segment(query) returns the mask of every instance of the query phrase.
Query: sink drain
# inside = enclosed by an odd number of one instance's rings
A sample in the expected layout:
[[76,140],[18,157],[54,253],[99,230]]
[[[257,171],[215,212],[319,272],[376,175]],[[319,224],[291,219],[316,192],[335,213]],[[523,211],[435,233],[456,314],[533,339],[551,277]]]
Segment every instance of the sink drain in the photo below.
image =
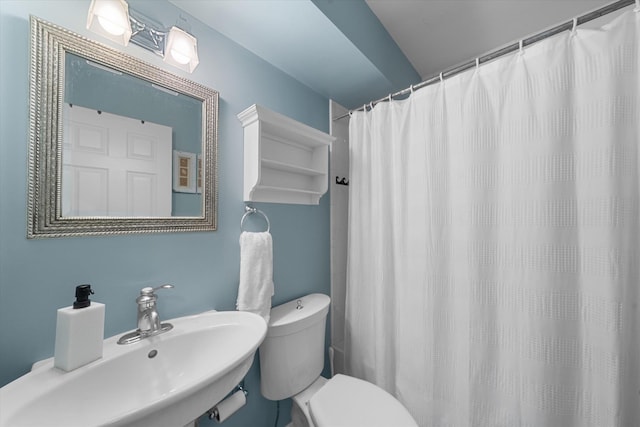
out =
[[153,358],[157,356],[158,352],[157,350],[153,350],[148,353],[148,358]]

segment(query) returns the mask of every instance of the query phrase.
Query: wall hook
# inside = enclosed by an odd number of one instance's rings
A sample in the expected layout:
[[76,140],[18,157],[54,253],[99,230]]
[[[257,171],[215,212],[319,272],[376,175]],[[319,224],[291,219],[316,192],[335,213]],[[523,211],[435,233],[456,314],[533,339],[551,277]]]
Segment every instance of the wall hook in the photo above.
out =
[[344,176],[341,180],[337,175],[336,177],[336,184],[341,185],[343,185],[348,186],[349,184],[348,180]]

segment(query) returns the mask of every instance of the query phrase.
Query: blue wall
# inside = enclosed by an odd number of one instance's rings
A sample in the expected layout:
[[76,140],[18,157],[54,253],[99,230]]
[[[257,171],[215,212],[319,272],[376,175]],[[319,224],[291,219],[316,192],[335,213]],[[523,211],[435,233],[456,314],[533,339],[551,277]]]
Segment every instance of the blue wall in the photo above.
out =
[[[218,228],[217,232],[26,240],[29,55],[29,13],[96,40],[110,44],[84,29],[89,1],[16,1],[0,0],[0,215],[0,386],[28,372],[33,362],[53,354],[56,309],[71,304],[75,285],[90,282],[96,291],[94,299],[106,304],[105,336],[115,335],[135,327],[135,297],[143,286],[171,283],[177,287],[159,298],[159,311],[164,319],[209,310],[234,310],[239,271],[239,223],[244,207],[242,199],[243,160],[242,128],[235,115],[255,102],[324,131],[328,130],[328,100],[189,16],[191,31],[198,39],[200,64],[193,74],[187,75],[176,69],[165,68],[220,91],[218,159],[219,177]],[[329,292],[329,199],[325,194],[319,206],[257,204],[270,218],[274,244],[274,277],[276,292],[272,302],[278,304],[311,292]],[[272,426],[274,421],[276,404],[260,397],[258,370],[255,363],[247,378],[247,387],[251,392],[247,406],[226,422],[226,426]],[[130,0],[130,6],[167,25],[174,23],[180,12],[167,1]],[[166,67],[159,58],[134,45],[117,48],[160,67]],[[289,401],[281,407],[280,426],[288,420]]]

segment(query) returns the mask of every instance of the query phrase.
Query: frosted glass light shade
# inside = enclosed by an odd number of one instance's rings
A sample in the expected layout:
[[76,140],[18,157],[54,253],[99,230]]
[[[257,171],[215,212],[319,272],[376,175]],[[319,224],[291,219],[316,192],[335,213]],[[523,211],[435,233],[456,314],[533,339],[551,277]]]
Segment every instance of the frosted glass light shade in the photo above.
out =
[[165,62],[190,73],[195,69],[199,62],[197,50],[197,38],[175,26],[170,29],[166,39],[164,58]]
[[131,24],[129,18],[128,5],[125,0],[92,0],[88,14],[86,27],[90,30],[120,44],[126,46],[132,34]]

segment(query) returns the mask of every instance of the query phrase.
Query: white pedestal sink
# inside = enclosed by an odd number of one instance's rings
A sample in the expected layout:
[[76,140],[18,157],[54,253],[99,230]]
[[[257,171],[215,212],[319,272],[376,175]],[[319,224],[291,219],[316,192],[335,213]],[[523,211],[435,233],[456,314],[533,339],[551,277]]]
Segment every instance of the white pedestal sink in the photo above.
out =
[[267,326],[262,317],[246,312],[211,312],[168,320],[175,327],[171,331],[128,345],[117,345],[117,336],[105,340],[103,358],[70,372],[65,372],[53,367],[53,358],[35,364],[32,371],[0,389],[0,427],[38,427],[139,426],[143,427],[183,426],[198,417],[224,398],[244,377],[251,366],[256,350],[265,337]]

